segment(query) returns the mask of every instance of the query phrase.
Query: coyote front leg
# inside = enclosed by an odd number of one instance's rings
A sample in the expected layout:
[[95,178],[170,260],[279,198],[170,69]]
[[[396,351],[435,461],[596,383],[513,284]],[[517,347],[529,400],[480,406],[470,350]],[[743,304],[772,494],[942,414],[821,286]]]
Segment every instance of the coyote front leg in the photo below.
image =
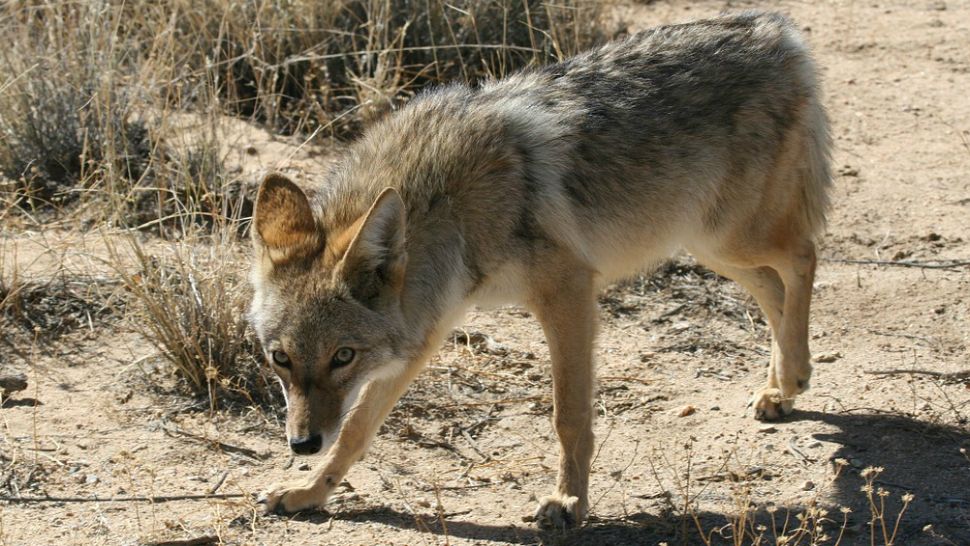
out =
[[593,451],[592,408],[593,379],[592,350],[596,326],[596,311],[592,273],[585,269],[567,270],[552,278],[545,272],[542,286],[533,289],[531,305],[544,330],[551,353],[554,390],[553,407],[553,422],[560,441],[559,473],[556,492],[541,500],[536,516],[539,526],[560,528],[580,523],[585,519],[588,506],[588,484],[590,464]]
[[382,379],[369,382],[362,389],[356,402],[344,420],[335,443],[327,452],[322,462],[305,481],[275,484],[261,494],[258,502],[264,503],[267,512],[280,511],[291,512],[322,507],[353,464],[364,455],[383,421],[409,384],[414,372],[405,377]]

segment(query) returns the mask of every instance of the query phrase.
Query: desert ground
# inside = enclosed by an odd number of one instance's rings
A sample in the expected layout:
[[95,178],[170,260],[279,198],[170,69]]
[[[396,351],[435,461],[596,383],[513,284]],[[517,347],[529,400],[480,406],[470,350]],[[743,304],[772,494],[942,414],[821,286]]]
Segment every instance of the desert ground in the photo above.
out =
[[[0,226],[4,264],[27,280],[59,279],[61,291],[36,301],[31,320],[1,323],[0,372],[26,374],[28,388],[5,396],[0,417],[0,545],[244,544],[776,544],[776,536],[797,536],[797,544],[969,545],[970,541],[970,76],[970,3],[965,0],[773,2],[657,1],[615,5],[616,18],[630,31],[753,7],[777,9],[795,18],[818,58],[835,141],[833,209],[821,245],[810,330],[815,369],[811,390],[797,400],[795,413],[777,423],[758,423],[747,405],[751,392],[765,380],[769,333],[756,304],[739,287],[697,266],[686,256],[602,293],[597,353],[596,444],[588,524],[570,531],[540,531],[530,519],[538,499],[553,489],[558,445],[551,427],[549,354],[536,320],[519,307],[472,311],[393,411],[366,457],[354,467],[324,512],[264,516],[252,495],[274,481],[305,475],[316,459],[289,454],[278,409],[218,410],[167,389],[169,378],[150,347],[118,307],[110,241],[121,234],[65,224]],[[227,145],[238,149],[239,168],[257,175],[287,157],[285,168],[310,178],[322,174],[333,149],[236,121]],[[164,254],[179,243],[147,240],[144,244]],[[47,496],[60,501],[25,502]],[[246,241],[238,243],[245,264]]]

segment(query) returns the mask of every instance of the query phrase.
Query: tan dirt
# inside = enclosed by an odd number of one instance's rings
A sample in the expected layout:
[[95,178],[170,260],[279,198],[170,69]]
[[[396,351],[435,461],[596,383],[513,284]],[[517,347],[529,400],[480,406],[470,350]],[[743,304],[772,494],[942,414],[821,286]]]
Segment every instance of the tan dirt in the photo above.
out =
[[[640,278],[603,294],[598,350],[597,453],[593,466],[590,524],[572,532],[539,532],[525,517],[554,485],[557,445],[551,426],[548,352],[537,323],[519,308],[472,312],[462,334],[447,342],[386,423],[368,456],[354,467],[329,511],[288,517],[261,515],[248,496],[278,479],[303,475],[314,458],[291,459],[277,414],[256,411],[212,414],[202,405],[149,387],[165,376],[155,368],[151,347],[119,320],[64,296],[49,307],[74,321],[71,331],[54,339],[3,323],[0,369],[25,371],[31,384],[0,408],[0,495],[98,498],[222,493],[247,495],[241,498],[158,502],[0,502],[0,544],[147,544],[208,536],[231,544],[700,544],[698,525],[718,544],[728,544],[739,501],[748,494],[773,545],[772,526],[816,506],[828,509],[825,531],[834,539],[842,525],[841,506],[851,507],[841,544],[870,544],[870,514],[859,471],[870,465],[884,468],[874,485],[887,491],[885,516],[892,527],[904,492],[916,495],[900,523],[896,545],[970,544],[970,459],[959,450],[970,448],[970,266],[937,269],[848,262],[970,260],[970,1],[779,2],[778,9],[795,17],[818,56],[835,137],[837,177],[829,232],[822,241],[811,332],[817,362],[813,385],[791,417],[769,426],[756,422],[746,405],[751,392],[764,381],[769,335],[755,304],[739,288],[680,259],[653,277]],[[7,268],[14,246],[27,277],[42,278],[66,263],[62,275],[81,279],[66,292],[83,301],[111,271],[96,237],[69,232],[20,232],[2,235]],[[630,30],[755,6],[753,2],[656,2],[619,7]],[[255,148],[256,171],[296,148],[253,128],[238,144]],[[887,370],[924,370],[953,376],[877,372]],[[835,458],[849,462],[837,477]],[[300,165],[312,177],[313,160]]]

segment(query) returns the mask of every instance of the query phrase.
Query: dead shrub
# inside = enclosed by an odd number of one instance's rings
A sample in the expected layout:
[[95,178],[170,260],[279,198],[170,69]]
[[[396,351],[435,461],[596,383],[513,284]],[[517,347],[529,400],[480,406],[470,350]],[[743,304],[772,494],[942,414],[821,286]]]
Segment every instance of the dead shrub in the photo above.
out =
[[279,131],[310,133],[325,126],[336,136],[352,135],[366,122],[412,96],[420,87],[457,79],[471,83],[486,77],[500,77],[523,66],[546,63],[588,47],[602,37],[601,1],[569,0],[553,3],[535,0],[427,0],[331,0],[324,2],[230,2],[223,0],[183,1],[148,6],[131,3],[131,21],[146,23],[141,31],[147,36],[162,36],[169,47],[164,65],[156,68],[175,84],[179,101],[208,97],[213,84],[225,110],[261,120]]
[[5,74],[0,86],[0,172],[13,182],[12,191],[32,208],[42,205],[56,205],[72,200],[98,182],[137,178],[144,168],[148,153],[147,130],[134,116],[135,102],[133,88],[125,84],[135,67],[123,44],[116,39],[115,11],[96,3],[46,4],[17,8],[15,3],[7,4],[0,13],[0,25],[7,39],[5,48],[0,49],[0,73]]
[[207,398],[212,409],[241,402],[256,405],[274,402],[275,390],[268,385],[268,375],[261,365],[254,334],[248,328],[245,312],[249,299],[249,288],[245,280],[238,249],[225,239],[231,237],[222,229],[221,235],[207,236],[205,241],[172,245],[166,253],[150,252],[133,236],[127,237],[127,249],[122,249],[109,242],[113,263],[118,264],[132,263],[133,267],[118,266],[118,272],[130,295],[131,322],[135,330],[157,349],[159,355],[169,363],[181,386],[190,394]]

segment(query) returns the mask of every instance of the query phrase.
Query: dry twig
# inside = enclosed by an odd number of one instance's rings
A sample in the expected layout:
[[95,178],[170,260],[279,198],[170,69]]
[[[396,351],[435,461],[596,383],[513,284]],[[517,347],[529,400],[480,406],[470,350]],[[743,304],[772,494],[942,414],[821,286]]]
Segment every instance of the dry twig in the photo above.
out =
[[970,267],[970,260],[934,260],[922,261],[910,260],[906,261],[888,260],[872,260],[850,259],[827,259],[826,261],[834,263],[865,265],[876,265],[928,269],[956,269],[962,267]]
[[226,494],[199,494],[156,496],[139,496],[101,497],[94,496],[88,497],[56,497],[52,496],[36,497],[29,497],[4,495],[0,496],[0,501],[18,504],[53,503],[81,503],[104,502],[139,502],[160,503],[187,500],[219,500],[248,497],[249,495],[238,493],[228,493]]
[[970,371],[954,372],[945,373],[931,370],[913,369],[890,369],[886,370],[865,371],[862,373],[873,375],[901,375],[905,374],[914,375],[923,375],[947,379],[959,379],[970,378]]

